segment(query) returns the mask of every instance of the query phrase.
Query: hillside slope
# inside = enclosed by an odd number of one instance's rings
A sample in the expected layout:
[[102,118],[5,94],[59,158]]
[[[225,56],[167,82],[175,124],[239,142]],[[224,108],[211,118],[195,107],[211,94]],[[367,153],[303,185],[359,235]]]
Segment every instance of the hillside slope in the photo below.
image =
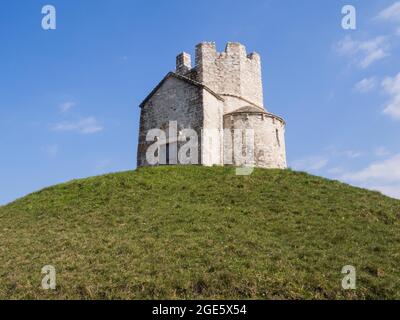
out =
[[[117,299],[183,298],[330,299],[400,298],[400,202],[377,193],[289,170],[257,170],[250,176],[235,176],[233,168],[175,167],[157,167],[78,180],[45,189],[0,208],[0,298],[90,299],[94,298]],[[57,288],[54,292],[41,290],[41,267],[52,264],[57,270]],[[345,264],[357,267],[357,290],[345,291],[341,288],[342,268]]]

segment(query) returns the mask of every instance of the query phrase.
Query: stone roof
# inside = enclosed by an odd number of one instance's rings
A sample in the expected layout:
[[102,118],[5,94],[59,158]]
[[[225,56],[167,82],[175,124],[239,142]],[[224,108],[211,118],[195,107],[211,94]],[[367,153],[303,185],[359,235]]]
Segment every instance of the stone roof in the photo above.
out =
[[246,107],[242,107],[232,112],[223,115],[226,116],[230,116],[240,114],[263,114],[267,116],[268,117],[274,118],[280,121],[285,124],[285,123],[284,119],[271,113],[270,113],[259,107],[251,106],[244,106]]
[[238,113],[254,113],[261,114],[259,113],[267,114],[267,112],[259,107],[251,106],[244,106],[246,107],[242,107],[234,111],[227,114],[225,115],[230,115]]
[[151,98],[158,90],[164,83],[167,80],[172,77],[179,79],[193,85],[198,87],[207,91],[218,99],[222,101],[224,101],[224,99],[219,95],[206,86],[198,82],[184,76],[178,74],[174,72],[169,72],[159,83],[150,93],[142,102],[139,106],[140,106],[141,109]]

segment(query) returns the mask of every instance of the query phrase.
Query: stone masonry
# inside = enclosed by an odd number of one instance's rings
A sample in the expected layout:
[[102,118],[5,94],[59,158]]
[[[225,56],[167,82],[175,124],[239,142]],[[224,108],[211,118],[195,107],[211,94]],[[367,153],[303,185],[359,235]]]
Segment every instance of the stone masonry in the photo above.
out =
[[[153,143],[167,144],[167,148],[160,148],[158,152],[167,152],[168,164],[179,164],[177,153],[187,141],[178,138],[185,129],[193,129],[198,135],[198,163],[204,165],[252,165],[265,168],[286,168],[285,133],[285,120],[266,111],[264,107],[260,56],[256,53],[247,54],[244,46],[239,43],[228,43],[224,52],[217,52],[214,42],[203,42],[196,46],[195,66],[192,67],[190,54],[180,53],[176,59],[176,71],[168,73],[140,105],[141,109],[140,126],[137,162],[138,167],[150,165],[146,158],[146,152]],[[146,141],[146,137],[150,129],[159,129],[165,131],[167,140],[163,142],[158,138],[152,141]],[[252,148],[246,148],[246,132],[252,133],[254,144]],[[252,159],[243,163],[237,158]],[[170,129],[171,123],[177,127]],[[238,133],[243,135],[239,140]]]

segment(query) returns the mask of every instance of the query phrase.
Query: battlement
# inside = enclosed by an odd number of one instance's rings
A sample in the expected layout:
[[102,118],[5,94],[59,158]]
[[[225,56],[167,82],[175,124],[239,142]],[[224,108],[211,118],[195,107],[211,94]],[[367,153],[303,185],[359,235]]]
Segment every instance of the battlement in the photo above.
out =
[[220,95],[226,94],[240,97],[251,101],[260,106],[263,106],[263,92],[261,74],[261,60],[259,54],[254,53],[247,54],[245,46],[237,42],[228,42],[223,52],[217,51],[215,42],[202,42],[196,46],[195,68],[197,73],[197,81],[202,83]]
[[176,72],[177,74],[184,75],[190,71],[192,67],[191,64],[191,55],[185,52],[181,52],[176,58]]
[[227,58],[229,55],[231,58],[235,57],[244,59],[245,57],[250,60],[260,61],[260,57],[259,54],[254,52],[249,54],[246,53],[246,47],[240,43],[236,42],[228,42],[223,52],[217,52],[216,46],[215,42],[200,42],[196,47],[196,65],[200,64],[203,60],[211,57],[215,59],[222,58]]

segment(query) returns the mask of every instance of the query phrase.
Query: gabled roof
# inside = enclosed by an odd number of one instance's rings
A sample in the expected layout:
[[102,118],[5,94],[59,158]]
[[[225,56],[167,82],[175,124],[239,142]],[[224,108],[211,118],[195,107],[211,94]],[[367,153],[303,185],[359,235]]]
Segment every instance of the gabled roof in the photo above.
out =
[[167,80],[172,77],[176,78],[180,80],[184,81],[197,87],[203,89],[207,91],[218,99],[222,101],[224,101],[224,99],[219,95],[213,91],[203,84],[200,83],[184,76],[177,74],[173,72],[169,72],[160,82],[150,93],[142,102],[142,103],[139,105],[141,109],[151,98],[158,90],[164,83]]

